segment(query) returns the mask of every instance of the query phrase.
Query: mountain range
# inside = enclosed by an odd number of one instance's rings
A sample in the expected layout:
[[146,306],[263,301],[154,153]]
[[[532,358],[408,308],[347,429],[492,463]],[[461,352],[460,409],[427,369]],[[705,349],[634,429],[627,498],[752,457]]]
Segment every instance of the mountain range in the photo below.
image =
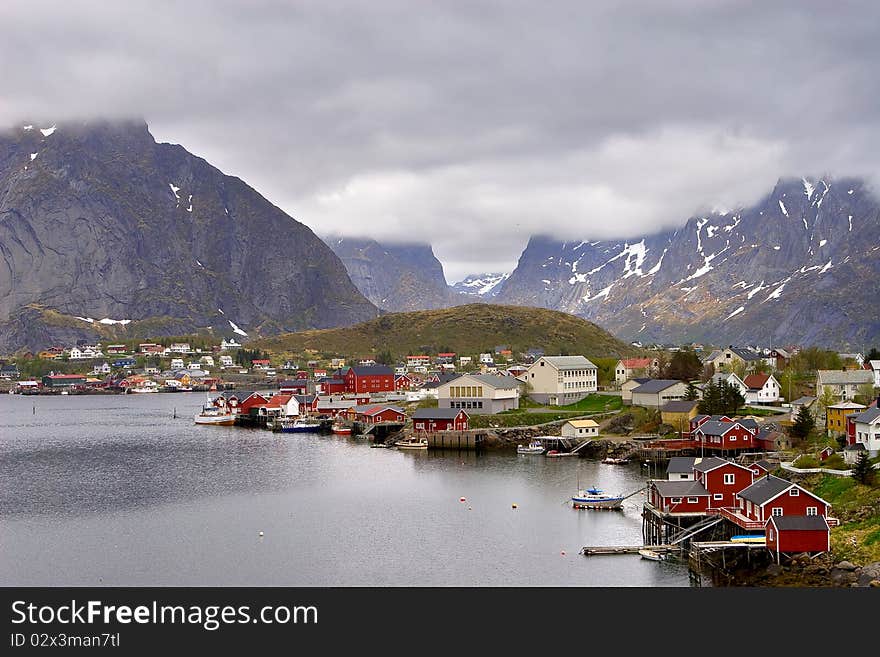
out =
[[584,317],[628,342],[806,344],[861,351],[880,342],[880,316],[872,310],[880,281],[880,202],[862,179],[825,177],[781,178],[770,193],[752,206],[693,215],[678,228],[622,240],[593,240],[590,218],[584,219],[582,239],[564,241],[550,236],[533,235],[512,272],[475,274],[450,286],[430,244],[381,244],[370,238],[318,236],[239,179],[228,175],[178,145],[155,142],[143,120],[82,122],[53,125],[22,124],[0,132],[0,354],[87,339],[181,335],[194,332],[251,337],[356,324],[389,312],[435,309],[478,302],[540,307]]
[[378,316],[379,310],[356,289],[339,258],[307,227],[286,214],[238,178],[230,177],[178,145],[155,142],[143,120],[62,124],[57,126],[22,125],[0,133],[0,353],[92,338],[177,335],[203,330],[222,335],[270,334],[293,330],[347,325]]

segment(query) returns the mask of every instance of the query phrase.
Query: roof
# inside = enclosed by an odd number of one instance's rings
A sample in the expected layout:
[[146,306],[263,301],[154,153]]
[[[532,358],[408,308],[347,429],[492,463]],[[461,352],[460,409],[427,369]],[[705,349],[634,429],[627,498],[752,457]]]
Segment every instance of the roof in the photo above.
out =
[[744,348],[730,346],[729,349],[741,358],[746,361],[753,361],[760,360],[764,358],[764,356]]
[[[761,459],[753,463],[752,465],[756,465],[764,470],[769,472],[775,469],[776,465],[769,461],[765,459]],[[771,433],[776,433],[775,431]]]
[[355,412],[360,415],[368,415],[370,416],[379,414],[387,410],[391,410],[397,413],[404,414],[404,410],[402,408],[390,405],[365,404],[367,405],[358,405],[354,406]]
[[737,374],[733,372],[716,372],[711,378],[710,380],[717,385],[723,381],[731,384],[731,379],[735,379],[735,383],[739,384],[743,383]]
[[355,366],[346,368],[346,371],[350,370],[354,372],[356,376],[367,376],[372,375],[376,376],[389,375],[393,377],[394,373],[393,369],[387,366],[379,365],[372,366]]
[[843,410],[852,409],[866,409],[867,407],[861,404],[849,401],[844,401],[846,402],[842,402],[828,406],[828,408],[833,409]]
[[870,360],[866,362],[866,365],[869,365],[872,370],[880,370],[880,360]]
[[700,403],[695,400],[691,401],[685,400],[680,401],[672,401],[668,402],[661,408],[661,412],[674,413],[689,413]]
[[279,383],[279,388],[292,387],[304,387],[308,385],[308,379],[294,379],[292,380],[285,380]]
[[742,426],[749,429],[758,429],[759,427],[758,423],[755,419],[751,418],[746,418],[736,421]]
[[767,374],[752,374],[747,376],[746,376],[743,382],[749,389],[758,390],[762,389],[767,382],[772,377]]
[[771,516],[770,521],[776,526],[777,530],[784,531],[814,531],[818,530],[825,531],[829,529],[827,522],[824,516],[817,515],[809,516],[792,515],[788,516]]
[[695,470],[705,473],[720,467],[727,465],[734,465],[743,468],[746,466],[742,466],[730,460],[717,457],[708,457],[693,466]]
[[652,482],[662,497],[708,496],[710,495],[709,491],[700,483],[695,481],[666,481],[659,480]]
[[318,396],[314,394],[309,394],[303,395],[295,394],[294,396],[300,404],[312,404]]
[[808,396],[803,396],[789,403],[792,406],[808,406],[812,404],[812,403],[816,401],[816,397]]
[[596,368],[597,366],[583,356],[543,356],[542,360],[547,362],[558,369]]
[[667,474],[678,473],[691,473],[695,464],[699,459],[696,457],[671,457],[666,470]]
[[449,420],[454,419],[461,413],[465,413],[467,415],[462,409],[442,408],[419,408],[411,415],[412,419],[445,419]]
[[820,385],[863,384],[873,384],[874,380],[872,371],[860,369],[855,370],[818,370],[818,380]]
[[53,375],[47,375],[46,379],[47,378],[52,379],[76,379],[85,378],[85,375],[69,374],[57,374]]
[[599,426],[595,421],[587,419],[582,420],[570,420],[565,424],[570,424],[577,428],[586,428],[597,427]]
[[635,382],[639,385],[646,383],[652,379],[649,377],[635,377],[624,382],[621,386]]
[[750,501],[754,504],[762,505],[780,494],[794,485],[793,483],[770,474],[756,481],[738,494],[740,498]]
[[767,429],[762,429],[755,437],[755,441],[770,441],[774,442],[778,436],[782,436],[786,435],[781,432]]
[[724,435],[732,429],[739,423],[735,422],[721,422],[710,420],[708,420],[698,427],[697,431],[710,435],[716,436],[720,436]]
[[863,423],[874,423],[880,416],[880,409],[873,407],[853,416],[851,416],[854,422]]
[[625,368],[632,369],[637,369],[648,368],[652,366],[652,359],[648,358],[632,358],[628,359],[623,359],[620,361]]
[[269,400],[266,406],[271,408],[280,407],[283,405],[288,403],[295,395],[289,394],[274,394]]
[[520,382],[514,377],[510,376],[500,376],[484,374],[466,374],[454,376],[447,380],[441,382],[446,383],[455,381],[459,378],[466,376],[481,383],[486,386],[497,389],[497,388],[506,389],[518,387]]
[[658,393],[682,382],[678,380],[656,379],[652,379],[632,390],[632,394],[653,394]]

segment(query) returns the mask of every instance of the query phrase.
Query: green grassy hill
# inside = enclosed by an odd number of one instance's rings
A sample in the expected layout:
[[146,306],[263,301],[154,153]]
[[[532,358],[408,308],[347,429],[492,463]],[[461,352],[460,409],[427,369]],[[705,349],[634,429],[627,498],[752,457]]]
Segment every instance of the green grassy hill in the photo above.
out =
[[430,354],[448,350],[464,355],[492,352],[497,345],[506,345],[516,355],[531,348],[542,348],[547,355],[565,354],[592,357],[617,357],[634,355],[638,350],[618,340],[595,324],[569,314],[540,308],[483,304],[471,304],[444,309],[390,314],[349,327],[289,333],[248,343],[248,347],[257,348],[281,356],[301,354],[310,349],[322,354],[345,356],[350,358],[372,356],[388,350],[396,360],[411,354]]

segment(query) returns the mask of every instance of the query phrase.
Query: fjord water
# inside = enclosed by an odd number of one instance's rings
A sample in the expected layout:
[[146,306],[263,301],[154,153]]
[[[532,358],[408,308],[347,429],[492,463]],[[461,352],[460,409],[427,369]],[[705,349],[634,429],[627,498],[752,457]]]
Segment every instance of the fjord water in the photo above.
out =
[[578,486],[596,485],[611,493],[634,491],[643,485],[647,472],[638,465],[614,466],[583,458],[558,459],[493,452],[409,452],[374,448],[349,437],[273,433],[265,430],[196,426],[192,418],[205,398],[199,393],[114,396],[0,396],[0,586],[172,586],[688,586],[687,566],[646,561],[635,555],[581,557],[578,552],[583,545],[640,545],[642,492],[627,500],[623,511],[574,510],[565,502]]

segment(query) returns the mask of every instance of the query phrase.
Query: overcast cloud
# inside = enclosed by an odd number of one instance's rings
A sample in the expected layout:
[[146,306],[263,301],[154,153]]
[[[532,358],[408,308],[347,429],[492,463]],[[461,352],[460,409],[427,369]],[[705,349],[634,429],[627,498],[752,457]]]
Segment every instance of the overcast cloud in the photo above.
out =
[[143,116],[158,140],[177,143],[250,184],[318,234],[370,235],[381,241],[431,241],[451,283],[470,272],[511,271],[530,234],[545,233],[572,239],[630,237],[678,225],[700,209],[749,203],[770,190],[780,176],[859,175],[876,180],[880,171],[880,96],[877,92],[880,8],[876,2],[753,2],[677,0],[633,2],[396,2],[387,0],[303,2],[246,1],[150,2],[3,0],[0,4],[0,124],[100,116]]

